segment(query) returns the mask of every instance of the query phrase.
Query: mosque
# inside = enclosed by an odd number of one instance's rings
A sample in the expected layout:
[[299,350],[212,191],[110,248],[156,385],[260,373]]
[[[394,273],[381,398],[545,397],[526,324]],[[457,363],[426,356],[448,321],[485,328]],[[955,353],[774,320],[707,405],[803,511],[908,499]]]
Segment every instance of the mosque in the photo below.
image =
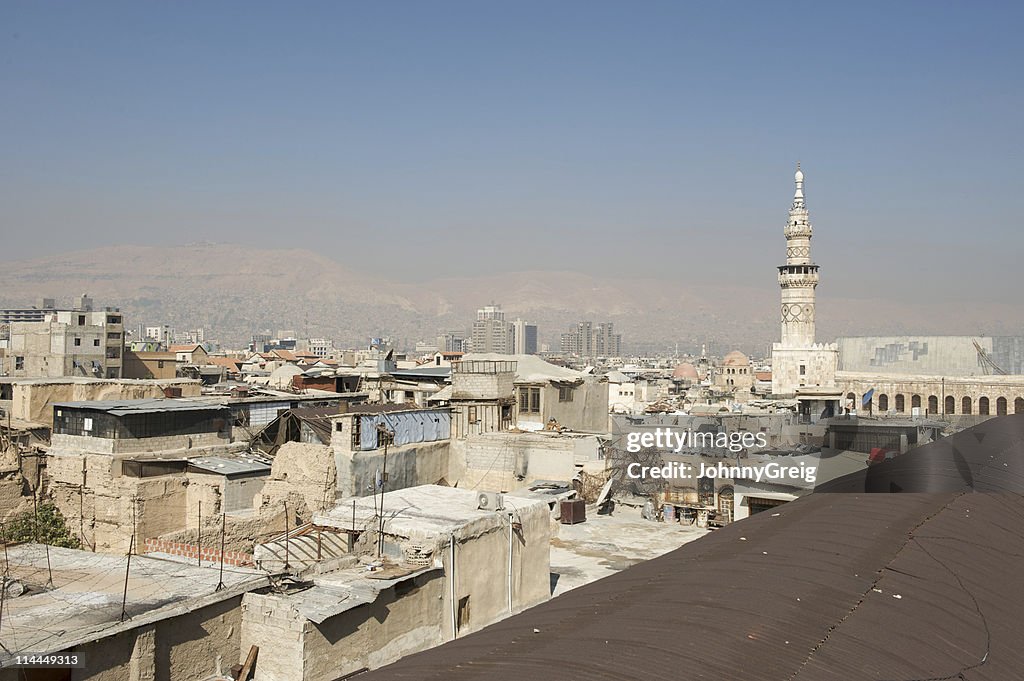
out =
[[772,347],[772,393],[775,398],[797,399],[802,420],[810,422],[853,410],[861,414],[899,414],[926,416],[985,416],[1024,412],[1024,338],[946,336],[841,338],[835,343],[819,343],[815,336],[815,291],[819,281],[819,268],[811,258],[812,227],[804,193],[804,174],[798,163],[794,178],[796,187],[784,233],[786,240],[786,263],[777,269],[781,296],[781,338]]

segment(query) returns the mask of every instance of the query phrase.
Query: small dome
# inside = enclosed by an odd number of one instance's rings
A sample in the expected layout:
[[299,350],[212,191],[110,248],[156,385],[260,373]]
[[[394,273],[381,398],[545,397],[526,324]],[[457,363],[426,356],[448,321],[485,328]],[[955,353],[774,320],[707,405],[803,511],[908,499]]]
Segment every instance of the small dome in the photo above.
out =
[[803,172],[800,170],[799,166],[798,166],[794,176],[796,182],[803,182],[804,178]]
[[675,379],[681,379],[698,380],[698,372],[692,363],[681,363],[675,367],[672,376]]
[[737,350],[735,350],[728,353],[723,359],[722,366],[744,366],[749,365],[749,361],[746,355]]

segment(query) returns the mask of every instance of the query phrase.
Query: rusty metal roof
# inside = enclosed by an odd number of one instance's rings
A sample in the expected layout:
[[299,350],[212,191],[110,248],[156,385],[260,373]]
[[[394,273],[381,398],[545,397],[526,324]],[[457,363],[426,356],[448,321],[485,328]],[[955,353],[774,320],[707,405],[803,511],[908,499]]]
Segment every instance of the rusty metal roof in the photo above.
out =
[[[818,492],[738,522],[669,553],[583,587],[468,636],[361,676],[360,681],[526,679],[530,681],[695,679],[821,681],[954,679],[1000,681],[1017,678],[1024,667],[1024,569],[1024,415],[1001,417],[834,483],[831,492]],[[888,490],[895,487],[919,493],[869,493],[865,489]]]

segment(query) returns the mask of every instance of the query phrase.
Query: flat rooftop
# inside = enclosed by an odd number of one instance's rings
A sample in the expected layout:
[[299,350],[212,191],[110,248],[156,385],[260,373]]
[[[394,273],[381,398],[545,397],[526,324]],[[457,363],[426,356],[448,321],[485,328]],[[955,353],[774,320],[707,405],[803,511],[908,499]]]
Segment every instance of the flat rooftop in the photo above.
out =
[[[455,533],[463,537],[489,530],[495,525],[507,523],[507,511],[521,511],[525,508],[540,505],[548,512],[546,501],[505,494],[505,511],[499,512],[478,509],[478,491],[433,485],[424,485],[384,493],[383,512],[387,519],[385,523],[385,534],[430,539]],[[378,513],[374,506],[375,498],[371,496],[342,500],[332,509],[324,513],[314,514],[313,524],[345,530],[363,531],[372,525]],[[355,502],[355,525],[353,528],[353,502]],[[379,504],[379,494],[376,499]]]
[[53,588],[47,588],[49,577],[46,546],[38,544],[20,544],[7,547],[10,577],[27,587],[22,595],[5,599],[3,626],[0,636],[0,667],[10,666],[13,655],[26,652],[51,653],[190,612],[268,584],[267,578],[256,571],[226,566],[223,573],[224,588],[218,592],[219,566],[202,567],[137,555],[132,555],[126,602],[127,619],[121,622],[122,600],[127,557],[49,546],[49,561],[52,568]]
[[0,383],[27,385],[93,384],[115,384],[161,386],[188,385],[197,385],[201,382],[196,379],[175,378],[161,379],[130,379],[122,378],[104,379],[88,377],[0,377]]
[[115,416],[122,416],[130,414],[155,413],[181,411],[213,411],[225,409],[225,406],[218,403],[196,398],[153,398],[149,399],[90,401],[78,401],[55,403],[53,408],[86,409],[105,412]]

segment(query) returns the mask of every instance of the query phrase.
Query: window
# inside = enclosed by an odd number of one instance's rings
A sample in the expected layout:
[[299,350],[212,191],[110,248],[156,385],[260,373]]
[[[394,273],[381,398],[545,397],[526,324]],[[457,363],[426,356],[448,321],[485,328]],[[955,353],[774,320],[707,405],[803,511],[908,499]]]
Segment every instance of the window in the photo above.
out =
[[108,332],[107,335],[107,339],[112,340],[119,340],[121,337],[121,333],[117,332]]
[[100,341],[98,338],[93,340],[93,346],[95,347],[99,347],[100,345]]
[[158,360],[157,365],[158,365],[158,369],[163,369],[164,367],[164,360]]
[[559,402],[572,402],[573,398],[574,386],[559,386]]
[[806,365],[801,364],[800,366],[799,364],[799,373],[801,376],[806,375]]
[[82,326],[86,325],[86,316],[84,315],[79,315],[78,318],[78,326]]
[[74,346],[81,346],[81,338],[77,337],[75,337],[74,340]]
[[24,370],[24,356],[15,356],[15,370]]
[[360,449],[361,445],[361,418],[357,416],[352,421],[351,443],[351,447],[354,451]]
[[107,324],[115,325],[120,324],[122,320],[121,316],[113,315],[107,317]]
[[522,413],[540,413],[540,387],[521,387],[519,390],[519,411]]
[[460,630],[469,625],[470,621],[470,596],[467,595],[459,599],[457,613],[457,628]]
[[474,405],[467,407],[467,417],[468,423],[473,424],[478,423],[477,409],[478,408]]

